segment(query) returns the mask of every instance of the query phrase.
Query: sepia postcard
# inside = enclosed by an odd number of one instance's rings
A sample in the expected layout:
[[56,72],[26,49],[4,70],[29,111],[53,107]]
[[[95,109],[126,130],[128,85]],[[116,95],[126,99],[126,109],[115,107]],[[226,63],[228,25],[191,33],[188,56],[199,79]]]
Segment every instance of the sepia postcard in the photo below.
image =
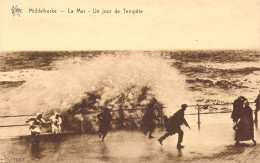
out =
[[166,162],[215,163],[229,162],[240,163],[260,163],[260,133],[258,129],[258,112],[260,108],[260,0],[148,0],[6,0],[0,0],[0,163],[55,162],[95,162],[130,163],[145,162],[162,163]]

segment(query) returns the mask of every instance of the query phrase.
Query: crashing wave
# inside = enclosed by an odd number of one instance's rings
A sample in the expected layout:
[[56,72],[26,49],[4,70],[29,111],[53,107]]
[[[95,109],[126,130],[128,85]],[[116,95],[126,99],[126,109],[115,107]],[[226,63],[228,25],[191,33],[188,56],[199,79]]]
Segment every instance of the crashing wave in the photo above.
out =
[[[95,130],[96,124],[96,114],[100,112],[99,108],[104,106],[109,107],[113,114],[114,119],[118,119],[112,123],[112,128],[130,128],[138,126],[138,122],[144,111],[135,109],[144,109],[150,105],[156,108],[160,108],[165,106],[164,113],[168,114],[179,108],[177,107],[186,100],[185,82],[176,69],[171,67],[160,55],[154,55],[143,52],[138,53],[134,52],[119,52],[116,54],[103,54],[91,59],[86,59],[79,57],[75,57],[56,62],[51,64],[53,70],[45,71],[37,71],[38,74],[28,77],[22,85],[2,94],[4,100],[1,106],[1,110],[8,110],[9,114],[33,114],[37,112],[44,112],[44,117],[47,118],[56,111],[61,112],[64,119],[65,126],[69,129],[78,129],[79,123],[84,122],[88,130]],[[127,109],[131,111],[122,111]]]

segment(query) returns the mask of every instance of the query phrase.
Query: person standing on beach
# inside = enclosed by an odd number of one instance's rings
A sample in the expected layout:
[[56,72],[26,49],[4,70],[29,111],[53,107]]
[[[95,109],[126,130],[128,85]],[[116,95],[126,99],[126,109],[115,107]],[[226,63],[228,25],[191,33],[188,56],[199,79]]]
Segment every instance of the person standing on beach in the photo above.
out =
[[61,117],[59,113],[55,113],[54,115],[49,118],[50,122],[51,122],[52,132],[53,133],[57,134],[61,132],[61,127],[62,121]]
[[259,89],[259,93],[255,101],[254,102],[256,103],[255,116],[255,122],[257,122],[258,121],[257,116],[257,114],[260,109],[260,91]]
[[159,143],[162,145],[163,140],[167,138],[167,137],[172,135],[176,133],[178,133],[178,139],[177,148],[180,149],[184,147],[181,144],[183,140],[183,136],[184,134],[181,128],[179,127],[183,124],[189,128],[191,128],[190,127],[187,122],[185,118],[184,117],[184,113],[187,107],[187,104],[182,104],[181,107],[181,109],[174,114],[174,115],[169,118],[168,119],[166,115],[165,118],[165,123],[166,131],[167,131],[163,136],[158,139]]
[[159,119],[155,114],[154,109],[152,107],[148,107],[147,110],[144,115],[141,122],[142,123],[142,127],[146,136],[147,132],[149,132],[149,139],[154,138],[152,135],[152,134],[154,130],[156,125],[154,121],[155,120],[159,121]]
[[98,132],[99,134],[99,138],[102,138],[102,141],[104,141],[104,139],[107,134],[109,127],[110,124],[112,120],[112,116],[109,111],[109,109],[105,107],[104,109],[103,107],[103,112],[97,115],[97,117],[100,122],[100,124]]
[[234,101],[233,106],[233,110],[231,116],[232,119],[235,124],[236,125],[241,115],[243,108],[244,101],[248,100],[244,97],[242,96],[240,96],[235,100]]
[[233,127],[236,132],[235,133],[235,138],[236,144],[239,144],[239,141],[245,141],[252,140],[255,145],[256,145],[256,141],[254,139],[254,134],[253,117],[253,113],[251,107],[249,106],[249,102],[246,100],[244,103],[242,111],[238,121],[236,125]]

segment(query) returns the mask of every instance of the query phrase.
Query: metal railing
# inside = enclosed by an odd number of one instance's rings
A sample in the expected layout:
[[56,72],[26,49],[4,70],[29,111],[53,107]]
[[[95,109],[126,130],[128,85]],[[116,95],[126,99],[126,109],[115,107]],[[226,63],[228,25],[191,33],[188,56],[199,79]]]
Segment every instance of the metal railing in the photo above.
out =
[[[219,114],[232,113],[232,111],[228,111],[210,112],[201,112],[202,108],[205,107],[214,106],[218,106],[233,105],[233,103],[225,103],[221,104],[215,104],[199,105],[190,105],[187,107],[195,107],[197,109],[197,113],[189,113],[184,115],[197,115],[198,117],[198,128],[200,129],[201,120],[200,119],[200,115],[203,114]],[[5,116],[0,116],[0,118],[7,118],[24,117],[35,116],[33,115],[7,115]],[[135,111],[140,110],[144,111],[146,109],[121,109],[117,110],[110,110],[110,112],[125,111]],[[160,109],[160,124],[162,128],[163,126],[163,108],[167,108],[165,107],[164,107]],[[16,127],[23,126],[27,126],[30,124],[23,124],[19,125],[6,125],[0,126],[1,127]],[[129,117],[131,118],[113,119],[114,120],[119,120],[136,119],[140,119],[143,117]],[[255,114],[255,122],[257,122],[257,114]],[[95,113],[97,112],[88,112],[88,114]],[[249,102],[251,104],[256,102]]]

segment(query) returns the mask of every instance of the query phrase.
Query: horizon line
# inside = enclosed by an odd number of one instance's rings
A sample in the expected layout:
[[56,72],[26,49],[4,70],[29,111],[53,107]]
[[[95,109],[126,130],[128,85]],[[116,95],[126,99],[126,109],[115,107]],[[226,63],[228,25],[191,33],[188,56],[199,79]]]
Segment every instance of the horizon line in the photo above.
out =
[[90,51],[88,52],[106,51],[104,52],[113,51],[153,51],[157,52],[162,51],[168,52],[173,51],[260,51],[260,47],[259,49],[255,48],[250,49],[252,48],[235,49],[229,48],[231,49],[171,49],[173,50],[167,49],[157,49],[159,50],[153,49],[150,50],[146,49],[142,50],[128,49],[122,50],[124,49],[117,49],[106,50],[102,49],[98,50],[99,49],[85,50],[0,50],[0,53],[5,52],[77,52],[82,51],[86,52]]

